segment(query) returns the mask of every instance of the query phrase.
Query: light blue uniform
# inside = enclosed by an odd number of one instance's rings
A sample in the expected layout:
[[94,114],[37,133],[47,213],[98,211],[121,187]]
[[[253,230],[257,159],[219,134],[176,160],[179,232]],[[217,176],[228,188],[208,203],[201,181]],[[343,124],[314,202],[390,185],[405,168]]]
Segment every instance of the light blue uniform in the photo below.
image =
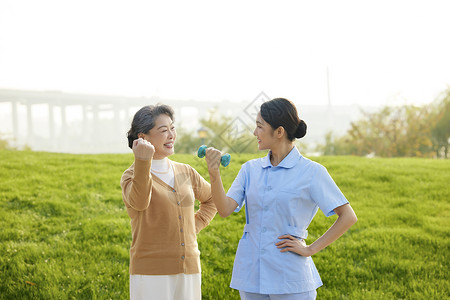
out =
[[252,160],[245,163],[228,191],[227,196],[235,200],[238,204],[237,212],[246,204],[246,213],[247,223],[244,228],[244,233],[239,243],[235,259],[232,278],[230,287],[235,289],[253,293],[274,294],[299,293],[314,290],[321,286],[322,282],[311,257],[304,257],[291,252],[282,252],[274,245],[279,241],[278,237],[287,234],[303,239],[307,238],[307,229],[319,207],[326,216],[334,215],[334,209],[348,202],[331,177],[323,166],[302,156],[295,146],[279,165],[274,167],[270,161],[270,152],[266,157]]

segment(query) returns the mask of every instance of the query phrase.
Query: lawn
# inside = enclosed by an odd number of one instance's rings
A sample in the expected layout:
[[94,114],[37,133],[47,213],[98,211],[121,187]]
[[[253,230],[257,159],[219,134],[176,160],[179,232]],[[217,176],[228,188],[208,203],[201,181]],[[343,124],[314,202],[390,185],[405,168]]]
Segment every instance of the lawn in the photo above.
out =
[[[0,150],[0,299],[127,299],[129,250],[131,239],[129,218],[123,205],[119,183],[121,173],[133,162],[132,154],[102,155],[75,155],[37,152]],[[325,286],[318,289],[318,299],[446,299],[450,297],[449,270],[450,246],[450,160],[440,160],[404,158],[391,159],[348,157],[317,157],[312,159],[326,166],[330,173],[354,208],[359,220],[342,238],[313,257]],[[202,267],[202,291],[204,299],[239,299],[238,292],[229,288],[234,255],[245,221],[244,210],[225,219],[218,216],[198,236]],[[222,170],[225,189],[230,186],[242,163],[252,158],[265,155],[232,155],[232,163]],[[318,238],[335,221],[336,217],[327,218],[319,211],[309,228],[308,244]],[[208,179],[205,162],[191,155],[173,155],[173,160],[190,164]]]

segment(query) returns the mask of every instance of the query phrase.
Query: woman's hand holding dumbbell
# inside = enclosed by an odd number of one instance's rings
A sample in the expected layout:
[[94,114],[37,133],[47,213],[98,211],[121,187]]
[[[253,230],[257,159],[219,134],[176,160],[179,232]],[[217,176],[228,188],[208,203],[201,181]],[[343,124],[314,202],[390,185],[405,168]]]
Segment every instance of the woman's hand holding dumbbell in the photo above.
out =
[[197,154],[199,158],[201,158],[205,157],[206,161],[207,161],[208,169],[211,170],[219,169],[220,164],[225,167],[230,163],[231,157],[229,153],[222,154],[222,152],[212,147],[209,148],[205,145],[203,145],[199,147],[198,152]]
[[218,170],[221,162],[222,152],[212,147],[206,149],[205,158],[207,165],[209,170],[212,171]]

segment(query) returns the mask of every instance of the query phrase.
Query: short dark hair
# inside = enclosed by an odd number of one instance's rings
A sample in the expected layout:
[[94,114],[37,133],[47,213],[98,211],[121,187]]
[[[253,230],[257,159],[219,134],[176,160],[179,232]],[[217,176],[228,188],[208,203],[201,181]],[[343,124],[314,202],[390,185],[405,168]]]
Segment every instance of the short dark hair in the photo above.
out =
[[307,126],[305,122],[299,118],[297,110],[294,104],[290,101],[284,98],[276,98],[269,101],[264,102],[261,106],[260,110],[261,116],[274,130],[281,126],[283,127],[287,134],[287,138],[292,141],[296,138],[303,138],[306,134]]
[[130,130],[127,132],[128,144],[132,150],[133,142],[134,140],[138,139],[138,134],[141,133],[147,134],[155,125],[155,121],[158,116],[162,114],[167,114],[174,122],[174,111],[170,106],[161,104],[151,105],[145,106],[138,110],[134,116],[132,122]]

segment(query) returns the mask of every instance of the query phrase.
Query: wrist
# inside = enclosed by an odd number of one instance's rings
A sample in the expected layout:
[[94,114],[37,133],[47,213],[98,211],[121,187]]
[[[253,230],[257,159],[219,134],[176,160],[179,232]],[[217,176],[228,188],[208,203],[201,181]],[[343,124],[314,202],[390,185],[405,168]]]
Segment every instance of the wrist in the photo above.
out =
[[147,157],[141,157],[135,156],[135,160],[145,161],[149,161],[153,158],[149,157],[151,158]]
[[212,175],[216,174],[214,175],[220,174],[220,169],[218,168],[208,168],[208,171],[211,176],[212,173]]
[[154,154],[148,155],[149,154],[145,155],[136,155],[135,153],[135,159],[138,160],[147,161],[151,161],[153,158]]
[[315,244],[314,246],[314,242],[313,244],[307,246],[308,252],[308,256],[312,256],[318,252],[320,251],[320,249],[316,249]]
[[219,177],[220,179],[220,170],[218,169],[208,169],[210,180],[212,182],[216,181]]

